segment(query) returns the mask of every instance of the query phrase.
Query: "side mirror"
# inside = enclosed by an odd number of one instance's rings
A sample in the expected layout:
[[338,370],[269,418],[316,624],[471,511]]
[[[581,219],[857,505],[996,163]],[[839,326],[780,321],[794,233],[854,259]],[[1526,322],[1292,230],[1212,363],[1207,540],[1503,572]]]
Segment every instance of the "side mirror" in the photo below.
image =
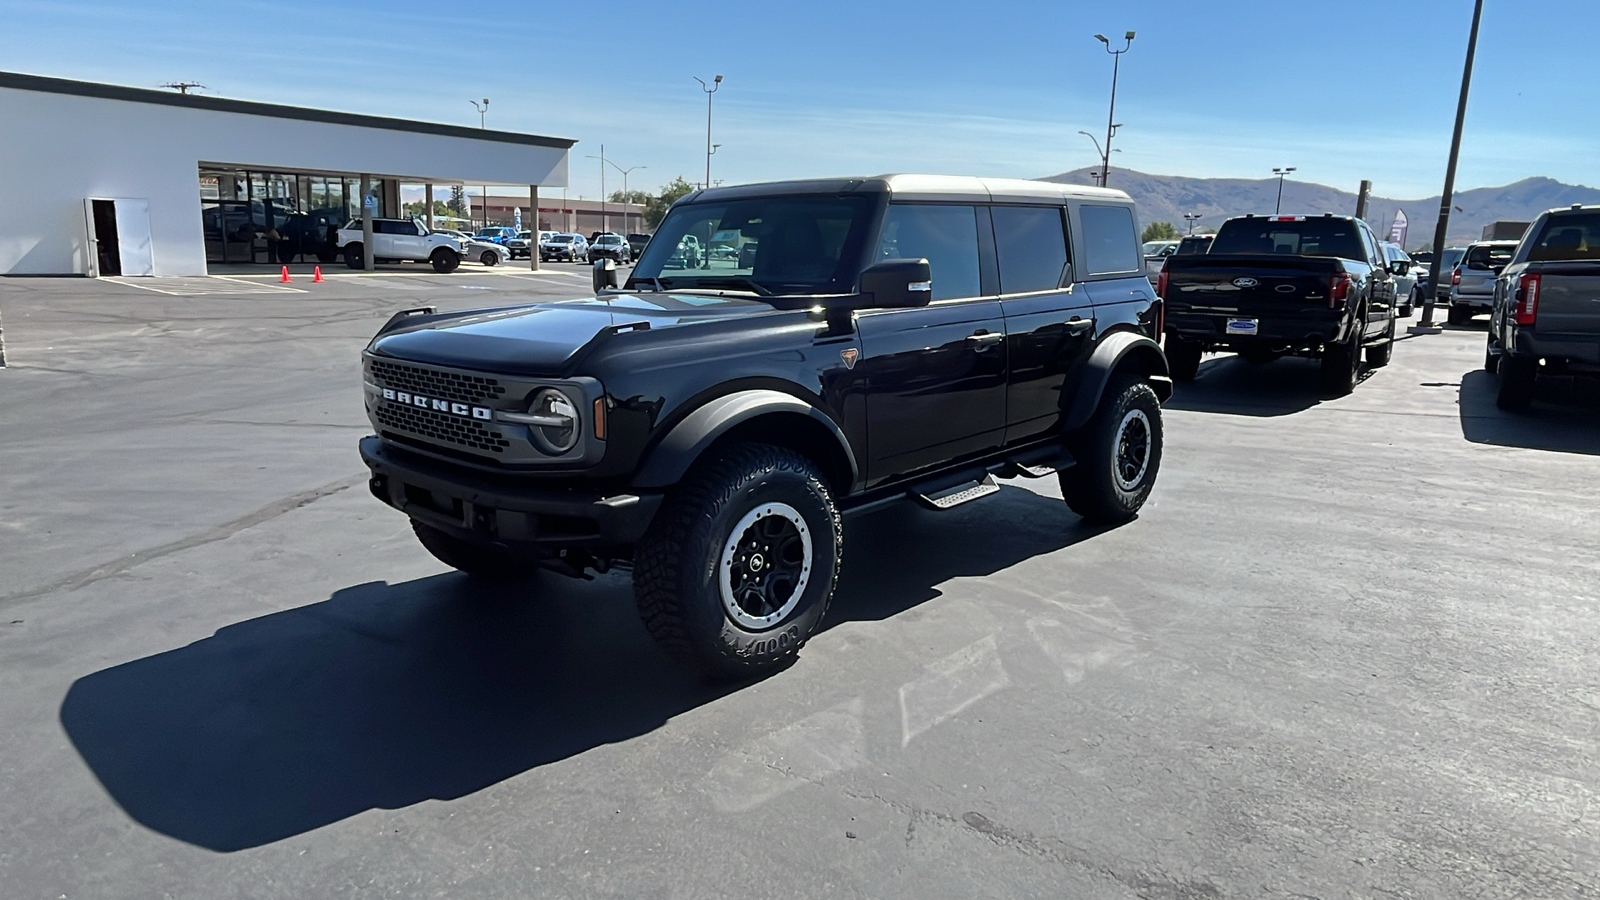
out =
[[1411,263],[1404,261],[1395,261],[1389,265],[1389,271],[1396,276],[1403,276],[1407,275],[1411,267]]
[[595,260],[593,265],[592,278],[593,292],[598,293],[606,289],[615,289],[618,285],[618,278],[616,264],[614,260],[607,258]]
[[888,259],[877,262],[863,271],[860,277],[860,301],[856,305],[860,308],[903,308],[927,306],[932,296],[931,272],[928,260],[924,259]]

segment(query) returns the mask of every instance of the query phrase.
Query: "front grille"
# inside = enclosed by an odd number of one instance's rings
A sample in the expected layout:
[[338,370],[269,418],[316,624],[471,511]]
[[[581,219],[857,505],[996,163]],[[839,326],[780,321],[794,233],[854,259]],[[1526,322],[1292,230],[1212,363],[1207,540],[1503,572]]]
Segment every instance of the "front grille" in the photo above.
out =
[[494,401],[506,393],[506,389],[497,379],[490,377],[432,370],[380,360],[370,360],[371,374],[387,387],[435,398],[466,402]]
[[503,453],[510,444],[509,440],[484,425],[480,421],[419,408],[380,402],[373,403],[373,412],[378,421],[388,427],[426,437],[433,440],[486,452]]

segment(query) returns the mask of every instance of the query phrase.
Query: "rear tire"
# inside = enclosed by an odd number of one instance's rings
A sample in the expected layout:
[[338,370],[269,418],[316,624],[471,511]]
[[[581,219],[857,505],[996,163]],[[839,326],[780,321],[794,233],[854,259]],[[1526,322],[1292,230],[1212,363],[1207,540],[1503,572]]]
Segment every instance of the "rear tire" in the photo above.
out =
[[501,583],[514,582],[528,577],[532,571],[511,558],[486,547],[479,546],[455,537],[443,531],[413,519],[411,523],[417,539],[430,554],[443,563],[476,578]]
[[1359,322],[1363,321],[1363,316],[1358,316],[1352,326],[1352,336],[1342,344],[1325,347],[1321,361],[1320,381],[1323,393],[1329,397],[1342,397],[1351,393],[1359,379],[1361,356],[1360,342],[1361,338]]
[[667,651],[698,672],[717,677],[746,677],[767,673],[790,664],[821,622],[836,585],[842,545],[842,523],[827,486],[813,462],[795,452],[764,444],[741,444],[699,462],[682,484],[670,495],[635,550],[634,588],[636,603],[647,630]]
[[435,250],[429,258],[435,271],[442,274],[452,273],[460,264],[461,257],[457,252],[442,247]]
[[347,266],[352,269],[364,269],[364,249],[363,244],[356,242],[348,243],[344,248],[344,256]]
[[1185,382],[1192,381],[1196,376],[1203,353],[1200,343],[1183,340],[1168,334],[1166,342],[1165,354],[1168,362],[1170,376],[1176,381]]
[[1499,370],[1501,357],[1494,352],[1492,338],[1486,348],[1485,355],[1484,370],[1491,375],[1497,374]]
[[1531,404],[1537,376],[1538,366],[1537,360],[1517,357],[1501,357],[1499,365],[1499,384],[1496,402],[1501,410],[1519,412],[1527,409]]
[[1151,492],[1160,466],[1163,442],[1160,402],[1147,381],[1133,375],[1114,376],[1089,422],[1064,441],[1077,462],[1057,475],[1064,499],[1073,512],[1094,524],[1120,524],[1135,517]]
[[496,252],[485,250],[480,257],[480,261],[484,266],[489,267],[497,265],[499,261],[499,257]]
[[1471,323],[1472,316],[1470,309],[1464,307],[1450,306],[1447,312],[1447,323],[1451,325],[1467,325]]

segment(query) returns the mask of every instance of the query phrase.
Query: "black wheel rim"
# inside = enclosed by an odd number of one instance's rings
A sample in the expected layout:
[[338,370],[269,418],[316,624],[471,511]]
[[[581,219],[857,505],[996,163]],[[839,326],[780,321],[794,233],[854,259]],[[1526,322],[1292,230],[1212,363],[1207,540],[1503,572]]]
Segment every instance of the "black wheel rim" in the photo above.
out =
[[795,608],[809,581],[812,552],[810,531],[801,515],[787,504],[770,503],[753,510],[738,522],[724,547],[720,568],[721,594],[726,612],[738,624],[751,630],[769,627],[783,621]]
[[1148,468],[1151,452],[1151,433],[1150,422],[1141,409],[1128,410],[1119,427],[1113,465],[1116,477],[1123,490],[1134,490],[1139,486]]

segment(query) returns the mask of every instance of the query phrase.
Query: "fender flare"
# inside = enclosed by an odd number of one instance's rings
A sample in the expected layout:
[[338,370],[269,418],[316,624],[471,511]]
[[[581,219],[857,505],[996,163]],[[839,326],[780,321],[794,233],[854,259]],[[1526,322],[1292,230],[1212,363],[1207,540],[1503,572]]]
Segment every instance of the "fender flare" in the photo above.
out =
[[1118,331],[1104,337],[1082,369],[1082,374],[1071,396],[1072,402],[1063,423],[1064,430],[1071,431],[1084,425],[1096,409],[1113,373],[1125,360],[1136,359],[1151,373],[1150,382],[1160,401],[1164,402],[1171,397],[1173,390],[1169,367],[1160,346],[1151,338],[1136,332]]
[[705,403],[676,424],[648,454],[633,481],[634,486],[644,488],[666,488],[678,483],[701,454],[718,439],[740,424],[764,415],[776,413],[804,415],[824,426],[837,442],[850,467],[850,478],[852,485],[860,476],[854,452],[840,426],[823,411],[793,395],[770,389],[751,389],[720,396]]

